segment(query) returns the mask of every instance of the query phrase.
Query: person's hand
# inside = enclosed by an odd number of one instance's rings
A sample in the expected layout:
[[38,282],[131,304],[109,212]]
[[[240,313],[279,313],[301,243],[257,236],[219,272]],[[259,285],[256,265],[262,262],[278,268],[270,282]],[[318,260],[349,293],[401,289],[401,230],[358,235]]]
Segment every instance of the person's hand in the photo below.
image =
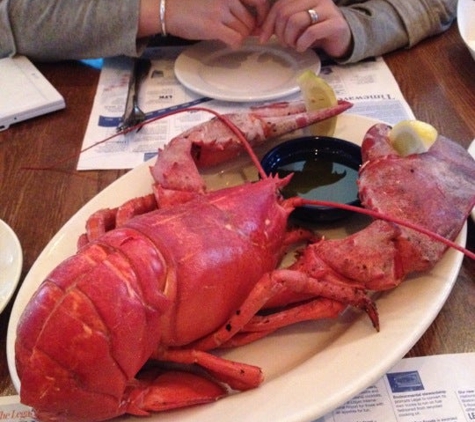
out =
[[[260,30],[260,43],[266,43],[274,33],[281,44],[295,49],[301,53],[309,48],[321,48],[329,55],[336,58],[345,56],[350,51],[352,44],[352,35],[347,22],[338,7],[330,0],[277,0],[270,10]],[[318,17],[314,24],[309,13],[310,9],[314,10]]]
[[168,33],[182,38],[196,40],[219,40],[234,48],[239,47],[247,36],[252,34],[263,22],[268,13],[269,7],[267,0],[166,0],[166,27]]

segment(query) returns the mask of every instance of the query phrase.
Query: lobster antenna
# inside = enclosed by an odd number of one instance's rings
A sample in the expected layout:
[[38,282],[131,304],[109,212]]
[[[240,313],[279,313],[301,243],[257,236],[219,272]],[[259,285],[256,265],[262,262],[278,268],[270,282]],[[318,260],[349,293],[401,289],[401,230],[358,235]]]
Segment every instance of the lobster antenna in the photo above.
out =
[[411,222],[410,221],[391,216],[386,215],[377,211],[364,208],[341,203],[337,203],[329,201],[315,200],[310,200],[301,198],[297,198],[292,202],[297,205],[311,205],[331,207],[338,208],[358,213],[367,215],[376,219],[384,220],[408,228],[426,235],[431,238],[461,252],[466,256],[475,261],[475,253],[474,253],[452,241],[424,227]]

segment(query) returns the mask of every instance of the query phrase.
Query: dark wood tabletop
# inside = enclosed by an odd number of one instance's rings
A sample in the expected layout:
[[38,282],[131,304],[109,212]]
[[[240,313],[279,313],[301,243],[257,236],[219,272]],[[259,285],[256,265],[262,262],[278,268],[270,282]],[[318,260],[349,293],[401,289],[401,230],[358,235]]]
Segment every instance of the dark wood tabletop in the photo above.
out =
[[[11,126],[8,130],[0,132],[0,216],[16,233],[22,245],[24,260],[20,284],[43,249],[58,230],[89,200],[126,171],[97,171],[77,172],[75,168],[91,110],[100,72],[80,62],[71,61],[51,64],[35,63],[38,68],[64,97],[67,105],[66,109]],[[466,147],[475,137],[475,63],[460,37],[455,24],[447,33],[426,40],[411,49],[398,51],[384,56],[417,118],[433,125],[442,133]],[[435,321],[407,355],[420,356],[437,354],[471,352],[475,351],[475,337],[473,333],[475,317],[475,262],[465,258],[453,291]],[[0,316],[0,395],[15,394],[6,362],[6,333],[13,299]],[[475,251],[475,226],[469,219],[467,247]],[[27,167],[43,167],[55,164],[55,171],[28,170]]]

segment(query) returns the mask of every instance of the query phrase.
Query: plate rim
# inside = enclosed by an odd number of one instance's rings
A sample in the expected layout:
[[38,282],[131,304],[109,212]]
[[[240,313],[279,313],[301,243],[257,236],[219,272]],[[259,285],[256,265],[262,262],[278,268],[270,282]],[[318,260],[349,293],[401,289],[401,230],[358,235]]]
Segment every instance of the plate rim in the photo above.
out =
[[464,43],[475,61],[475,31],[469,23],[472,22],[475,17],[475,3],[471,0],[458,0],[456,9],[457,11],[457,25],[459,33]]
[[[412,295],[414,290],[424,292],[419,301],[430,305],[429,311],[423,306],[410,306],[408,315],[420,317],[415,321],[407,320],[408,314],[399,315],[396,323],[383,317],[381,333],[374,332],[365,315],[360,315],[332,342],[303,362],[280,375],[267,380],[259,388],[230,396],[211,404],[151,415],[150,421],[172,422],[179,416],[183,422],[206,421],[213,417],[220,417],[223,422],[238,420],[250,415],[246,409],[253,409],[253,422],[266,422],[272,418],[280,422],[294,422],[309,421],[325,415],[374,383],[405,355],[430,326],[449,296],[463,260],[463,253],[449,249],[436,267],[444,269],[449,262],[449,273],[433,277],[432,273],[418,278],[417,283],[408,280],[396,289],[378,298],[377,303],[381,315],[392,312],[394,303],[406,306],[408,291]],[[332,373],[332,381],[339,383],[339,389],[326,389],[323,403],[315,399],[320,393],[307,387],[315,385],[315,370],[316,364],[333,362],[335,358],[348,357],[348,350],[362,359],[369,358],[370,362],[363,361],[358,365],[339,364],[345,370]],[[147,162],[118,179],[84,205],[56,234],[41,253],[25,279],[24,286],[41,261],[47,254],[48,247],[62,240],[75,218],[84,210],[88,210],[97,198],[107,196],[104,192],[114,192],[114,186],[120,182],[127,183],[136,175],[143,177],[139,170],[149,166]],[[18,315],[26,290],[21,289],[14,304],[7,334],[7,359],[10,373],[16,389],[20,384],[14,366],[14,344],[16,323],[14,316]],[[336,124],[353,126],[357,123],[368,125],[379,121],[369,118],[344,113]],[[246,347],[231,350],[236,355],[229,358],[239,360],[240,355],[246,357]],[[253,343],[258,348],[267,342],[280,341],[278,335]],[[299,335],[302,324],[284,333],[283,340],[287,334]],[[466,223],[456,241],[464,243],[466,238]],[[398,339],[391,351],[386,349],[395,335]],[[383,356],[370,357],[375,350]],[[303,391],[298,387],[303,383],[307,390]],[[371,352],[365,348],[369,343],[372,347]],[[268,397],[273,397],[272,403],[268,405]],[[142,419],[129,417],[132,422]]]
[[[469,153],[473,158],[475,161],[475,138],[474,138],[468,148],[468,151]],[[471,215],[473,221],[475,222],[475,206],[472,210]]]
[[[199,77],[199,71],[204,61],[196,61],[191,55],[199,53],[204,59],[210,55],[217,55],[223,52],[228,52],[232,53],[237,52],[219,41],[211,40],[197,42],[183,50],[178,56],[174,65],[174,72],[176,77],[181,84],[188,89],[194,92],[217,100],[233,102],[244,102],[267,101],[274,100],[288,96],[297,92],[299,88],[297,83],[285,87],[280,90],[276,90],[266,93],[259,94],[253,93],[241,94],[225,92],[215,88],[204,82]],[[276,41],[272,41],[266,44],[260,45],[254,38],[256,37],[252,37],[245,41],[242,49],[250,49],[275,50],[277,55],[282,56],[283,53],[295,61],[295,65],[302,70],[310,68],[319,74],[321,67],[321,62],[317,53],[313,50],[307,50],[306,52],[297,54],[295,50],[281,46]]]
[[0,283],[6,283],[8,287],[6,290],[6,294],[0,297],[0,314],[2,313],[12,298],[18,285],[20,279],[23,266],[23,253],[21,244],[16,234],[10,226],[0,218],[0,236],[7,236],[7,242],[11,248],[9,251],[13,256],[13,261],[10,265],[11,272],[12,272],[10,280],[3,279],[3,270],[0,276]]

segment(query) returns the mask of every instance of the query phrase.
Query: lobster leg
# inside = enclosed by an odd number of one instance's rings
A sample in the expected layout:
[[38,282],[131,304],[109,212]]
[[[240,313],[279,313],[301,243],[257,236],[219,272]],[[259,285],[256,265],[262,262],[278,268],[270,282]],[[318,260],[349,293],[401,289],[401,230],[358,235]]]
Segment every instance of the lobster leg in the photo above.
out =
[[[304,295],[316,297],[324,297],[354,306],[365,310],[370,317],[376,329],[379,330],[379,324],[377,312],[374,304],[361,288],[334,280],[326,281],[323,277],[318,279],[300,271],[291,269],[281,269],[266,274],[261,278],[240,308],[236,310],[226,323],[215,332],[191,345],[194,349],[209,350],[219,347],[241,331],[252,318],[276,296],[289,292],[293,294]],[[292,324],[298,320],[309,319],[311,314],[307,314],[308,318],[303,318],[301,314],[296,318],[291,318],[286,324],[281,321],[280,326]]]
[[251,343],[270,334],[278,329],[298,322],[323,319],[336,318],[347,307],[342,303],[337,301],[324,298],[317,298],[317,299],[274,313],[266,315],[255,315],[243,328],[243,329],[229,340],[221,345],[220,348],[232,348]]
[[227,395],[227,391],[224,387],[217,383],[204,377],[187,372],[181,371],[166,371],[155,376],[149,379],[142,379],[129,390],[128,399],[124,401],[127,406],[124,410],[127,413],[138,416],[147,416],[152,412],[168,410],[212,402]]
[[154,195],[150,194],[142,197],[134,198],[126,202],[118,208],[100,210],[91,215],[86,222],[86,233],[81,236],[78,241],[78,249],[90,242],[97,239],[102,235],[107,232],[121,226],[133,217],[142,214],[158,209]]
[[236,362],[221,358],[206,352],[194,349],[168,349],[155,354],[151,357],[163,361],[172,362],[182,364],[195,364],[203,368],[218,380],[225,383],[234,389],[242,391],[254,388],[261,384],[263,380],[262,370],[258,367],[252,365]]
[[116,227],[116,223],[117,207],[112,209],[104,209],[97,211],[91,215],[88,219],[86,223],[86,233],[82,234],[78,239],[77,244],[77,248],[79,249],[86,245],[92,240],[98,238],[99,236],[107,231],[111,230]]

